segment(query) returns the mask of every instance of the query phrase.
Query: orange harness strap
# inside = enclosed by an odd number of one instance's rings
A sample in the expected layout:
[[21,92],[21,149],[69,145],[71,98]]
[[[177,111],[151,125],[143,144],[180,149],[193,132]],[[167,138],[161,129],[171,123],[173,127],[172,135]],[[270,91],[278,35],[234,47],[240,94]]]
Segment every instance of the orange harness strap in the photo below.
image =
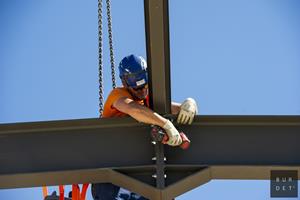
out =
[[73,184],[72,187],[72,200],[80,200],[80,189],[78,185],[77,184]]
[[72,200],[85,200],[86,196],[86,194],[89,184],[83,184],[81,193],[80,190],[80,189],[78,184],[73,184],[72,187]]
[[48,196],[48,190],[46,186],[44,186],[42,187],[43,191],[43,199],[47,198],[45,197]]
[[[81,193],[80,190],[80,189],[78,184],[73,184],[72,187],[72,200],[85,200],[86,198],[86,194],[89,184],[85,183],[87,184],[83,184]],[[64,187],[63,185],[59,185],[59,200],[64,200]],[[48,195],[48,190],[46,186],[44,186],[42,187],[43,191],[43,199],[45,199]]]
[[[63,185],[59,185],[59,200],[64,200],[64,186]],[[43,186],[42,188],[43,192],[43,199],[45,199],[48,195],[48,190],[47,186]]]

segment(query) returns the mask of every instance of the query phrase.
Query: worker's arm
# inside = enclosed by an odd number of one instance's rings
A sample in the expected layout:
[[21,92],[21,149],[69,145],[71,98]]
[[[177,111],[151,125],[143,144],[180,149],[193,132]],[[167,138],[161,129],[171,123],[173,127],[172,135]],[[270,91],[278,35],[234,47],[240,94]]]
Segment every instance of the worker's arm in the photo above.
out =
[[138,121],[141,122],[149,124],[157,125],[163,128],[166,132],[169,138],[167,144],[174,146],[180,145],[182,142],[182,140],[178,131],[171,122],[157,113],[156,113],[147,107],[141,105],[129,98],[125,97],[121,97],[113,103],[113,107],[120,111],[129,115]]
[[176,102],[172,102],[171,105],[171,113],[174,115],[178,115],[181,109],[181,104]]
[[[120,102],[116,101],[113,106],[122,112],[127,114],[139,121],[142,122],[150,124],[158,125],[162,127],[161,124],[166,122],[166,119],[154,112],[150,109],[137,103],[130,99],[125,97],[120,99],[119,98]],[[174,115],[178,115],[180,112],[182,108],[182,103],[172,102],[171,105],[171,113]],[[190,123],[192,122],[194,115],[197,111],[196,104],[195,105],[190,112],[194,112],[188,117],[186,117],[187,119],[185,123],[184,124],[189,122]],[[183,123],[183,120],[179,120],[181,118],[178,118],[178,123]],[[189,121],[188,118],[192,118]]]
[[168,120],[153,111],[147,107],[139,104],[131,99],[126,97],[121,97],[123,98],[120,98],[113,103],[113,107],[114,107],[118,110],[129,115],[138,121],[141,122],[149,124],[157,125],[161,127],[165,126],[164,125],[167,121]]

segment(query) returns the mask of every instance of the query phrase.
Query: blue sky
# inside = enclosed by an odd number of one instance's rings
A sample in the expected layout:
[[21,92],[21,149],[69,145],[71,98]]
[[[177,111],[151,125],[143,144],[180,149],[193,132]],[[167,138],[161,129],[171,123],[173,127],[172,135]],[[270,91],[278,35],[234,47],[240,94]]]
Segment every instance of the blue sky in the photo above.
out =
[[[193,97],[198,101],[200,115],[300,115],[300,11],[300,2],[296,0],[229,0],[225,1],[219,0],[171,0],[170,5],[171,72],[172,100],[180,102],[187,97]],[[97,1],[72,0],[46,0],[42,1],[34,0],[2,0],[0,7],[0,123],[88,118],[98,117],[98,69],[97,16]],[[143,0],[114,0],[112,5],[115,57],[116,64],[125,56],[132,53],[146,57],[143,8]],[[177,198],[179,199],[258,199],[269,199],[269,181],[233,181],[215,180]],[[0,199],[42,199],[42,192],[40,188],[0,190]],[[111,89],[108,43],[106,34],[104,43],[105,97]],[[106,26],[103,33],[107,33]]]

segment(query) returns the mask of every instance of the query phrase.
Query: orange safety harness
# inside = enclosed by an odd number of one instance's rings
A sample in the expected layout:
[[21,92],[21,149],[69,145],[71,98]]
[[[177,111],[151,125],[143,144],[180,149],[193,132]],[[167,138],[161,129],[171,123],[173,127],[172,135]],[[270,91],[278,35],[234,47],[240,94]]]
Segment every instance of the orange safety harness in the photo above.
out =
[[[86,194],[89,184],[87,183],[85,184],[84,185],[83,183],[82,188],[80,192],[80,188],[78,184],[73,184],[72,187],[72,195],[71,199],[74,200],[85,200],[86,198]],[[65,200],[64,193],[64,187],[63,185],[59,185],[59,199],[57,200]],[[43,197],[45,200],[48,195],[48,190],[46,186],[43,186]]]

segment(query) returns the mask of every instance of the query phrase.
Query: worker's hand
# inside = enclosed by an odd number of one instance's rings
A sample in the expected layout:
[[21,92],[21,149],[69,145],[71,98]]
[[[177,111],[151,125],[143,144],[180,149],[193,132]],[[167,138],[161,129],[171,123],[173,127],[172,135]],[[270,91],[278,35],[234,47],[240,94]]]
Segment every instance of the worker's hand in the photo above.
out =
[[182,124],[191,124],[193,121],[194,117],[197,113],[198,111],[197,104],[195,100],[191,98],[187,98],[181,105],[179,114],[177,118],[177,123]]
[[178,131],[174,126],[171,121],[167,120],[167,121],[163,127],[165,129],[166,133],[167,134],[169,138],[167,142],[168,145],[173,146],[177,146],[181,144],[182,142],[181,136],[180,135]]

